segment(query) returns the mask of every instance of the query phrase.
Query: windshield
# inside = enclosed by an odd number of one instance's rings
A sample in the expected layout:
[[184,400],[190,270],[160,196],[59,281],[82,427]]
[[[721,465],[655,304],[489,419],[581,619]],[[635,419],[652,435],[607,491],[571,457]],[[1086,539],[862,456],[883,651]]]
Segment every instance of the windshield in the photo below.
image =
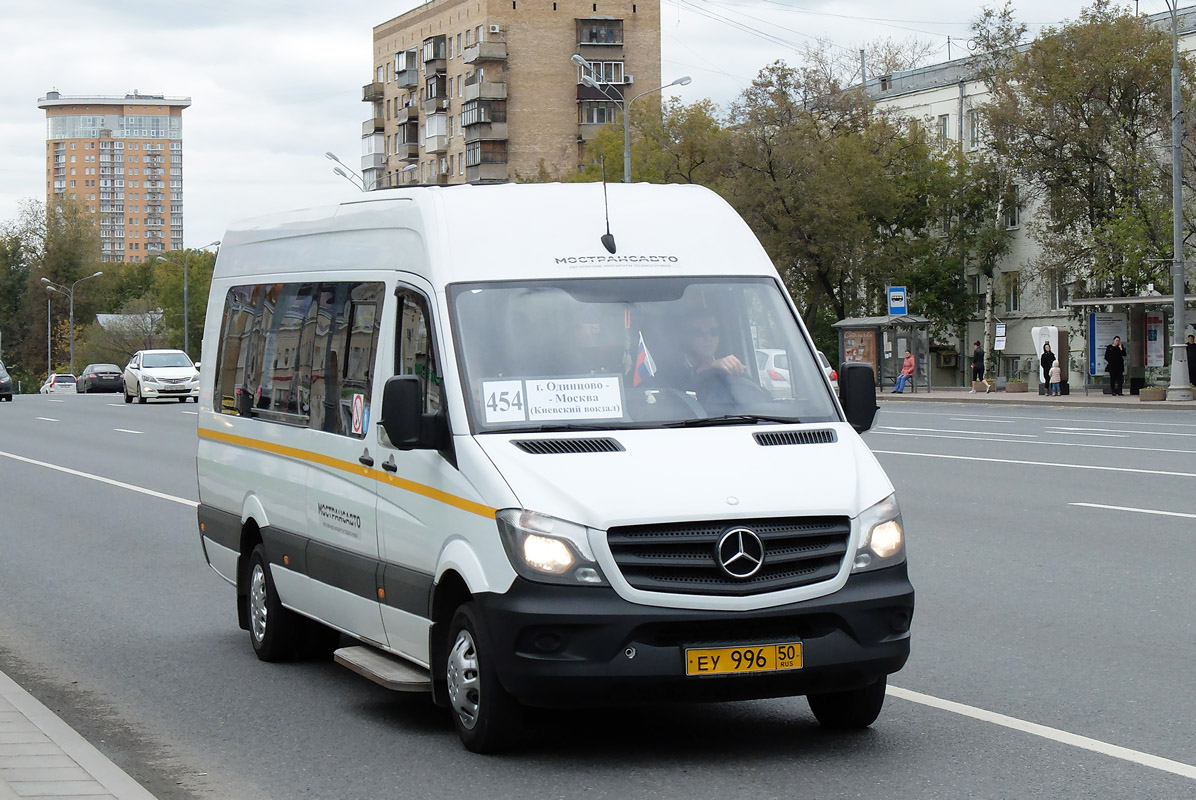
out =
[[625,278],[461,284],[450,287],[450,301],[471,424],[475,431],[591,429],[769,422],[826,422],[840,419],[821,371],[777,282],[766,278],[677,278]]
[[142,361],[142,368],[194,367],[193,363],[186,354],[180,351],[171,353],[144,353]]

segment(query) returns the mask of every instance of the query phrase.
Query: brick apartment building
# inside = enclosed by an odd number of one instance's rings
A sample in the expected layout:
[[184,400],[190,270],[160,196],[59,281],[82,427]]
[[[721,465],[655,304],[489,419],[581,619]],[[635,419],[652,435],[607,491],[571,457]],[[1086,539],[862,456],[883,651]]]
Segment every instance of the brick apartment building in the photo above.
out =
[[[371,104],[372,116],[363,123],[361,168],[366,190],[408,185],[503,182],[542,175],[560,177],[573,172],[584,159],[585,143],[620,113],[621,99],[660,86],[660,0],[434,0],[374,28],[374,80],[363,87],[363,101]],[[601,90],[582,85],[583,68],[570,61],[576,53],[593,64]]]
[[120,96],[87,96],[65,97],[53,90],[39,100],[38,107],[46,110],[46,202],[53,207],[57,198],[70,197],[98,216],[103,261],[143,262],[165,251],[183,248],[182,110],[190,106],[190,99],[132,93]]

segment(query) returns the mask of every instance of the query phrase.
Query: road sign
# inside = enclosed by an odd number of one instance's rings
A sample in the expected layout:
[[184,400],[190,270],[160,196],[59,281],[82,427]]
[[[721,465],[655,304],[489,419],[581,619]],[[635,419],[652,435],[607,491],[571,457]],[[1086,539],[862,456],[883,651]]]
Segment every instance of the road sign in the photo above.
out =
[[898,316],[908,314],[908,307],[906,289],[904,286],[894,286],[888,288],[888,314],[891,316]]
[[995,333],[994,350],[999,351],[1003,351],[1006,347],[1006,324],[1002,323],[995,323]]

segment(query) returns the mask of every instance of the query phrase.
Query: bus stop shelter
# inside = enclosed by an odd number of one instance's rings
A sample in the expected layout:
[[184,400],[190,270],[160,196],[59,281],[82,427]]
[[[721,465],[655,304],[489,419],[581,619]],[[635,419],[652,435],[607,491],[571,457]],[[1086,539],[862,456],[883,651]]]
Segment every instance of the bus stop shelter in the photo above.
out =
[[848,318],[833,324],[838,336],[840,363],[863,363],[872,366],[879,390],[893,386],[903,366],[905,349],[911,350],[915,358],[915,374],[907,384],[915,393],[920,388],[930,392],[929,349],[929,319],[923,316],[908,314],[907,315]]

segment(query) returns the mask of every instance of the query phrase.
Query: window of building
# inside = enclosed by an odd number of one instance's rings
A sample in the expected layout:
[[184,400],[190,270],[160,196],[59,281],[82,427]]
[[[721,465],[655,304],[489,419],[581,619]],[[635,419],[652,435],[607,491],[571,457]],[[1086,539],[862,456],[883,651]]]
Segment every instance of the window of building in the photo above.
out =
[[982,129],[982,119],[979,111],[972,110],[967,113],[967,123],[968,135],[967,144],[969,149],[974,149],[980,147],[981,143]]
[[580,124],[605,124],[613,121],[617,118],[619,107],[615,102],[601,100],[583,100],[578,102]]
[[592,72],[585,67],[579,65],[577,69],[578,76],[577,81],[580,85],[584,76],[589,75],[598,83],[615,84],[622,84],[624,80],[624,61],[596,61],[591,63]]
[[979,314],[984,312],[984,304],[987,284],[984,276],[979,273],[969,275],[970,293],[974,298],[973,312]]
[[950,132],[950,120],[949,115],[939,115],[936,122],[936,136],[940,147],[944,147],[951,141]]
[[1021,311],[1021,297],[1020,272],[1009,272],[1002,275],[1003,282],[1005,290],[1005,306],[1006,312],[1016,312]]
[[605,20],[579,19],[577,23],[578,43],[584,45],[614,45],[623,43],[623,20]]
[[1063,309],[1067,307],[1067,303],[1070,297],[1070,293],[1071,283],[1068,279],[1066,273],[1058,273],[1053,276],[1052,285],[1052,309]]
[[1002,218],[1007,229],[1014,229],[1020,227],[1020,191],[1018,185],[1012,185],[1006,194],[1002,206]]
[[475,29],[475,42],[480,43],[483,41],[483,26],[479,25]]
[[497,141],[483,141],[467,143],[465,153],[466,166],[476,166],[481,164],[498,163],[507,163],[507,141],[502,139]]
[[385,72],[384,67],[378,66],[376,69],[376,82],[384,82],[385,78]]

